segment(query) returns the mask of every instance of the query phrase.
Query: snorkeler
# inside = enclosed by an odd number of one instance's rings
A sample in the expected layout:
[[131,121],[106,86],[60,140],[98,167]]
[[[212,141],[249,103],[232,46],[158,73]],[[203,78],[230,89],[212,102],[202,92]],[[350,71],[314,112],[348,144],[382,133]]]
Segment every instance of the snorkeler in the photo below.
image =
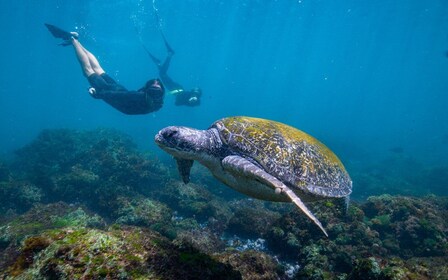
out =
[[164,87],[159,79],[152,79],[146,82],[145,86],[136,91],[130,91],[118,83],[107,74],[105,72],[94,55],[82,46],[78,39],[78,34],[75,32],[67,32],[53,25],[45,24],[54,37],[62,39],[61,46],[66,46],[73,45],[77,58],[80,63],[83,73],[91,85],[89,92],[91,96],[98,99],[102,99],[107,103],[124,114],[134,115],[141,114],[145,114],[159,110],[163,106],[164,92]]
[[175,105],[179,106],[183,105],[192,107],[195,106],[199,106],[201,101],[202,90],[198,87],[193,88],[189,91],[184,90],[183,86],[178,83],[174,81],[168,76],[167,72],[172,58],[175,53],[174,51],[168,43],[163,33],[161,33],[163,39],[167,50],[167,55],[163,63],[156,57],[143,45],[144,48],[154,63],[157,67],[159,72],[159,76],[162,82],[169,92],[171,94],[175,95]]

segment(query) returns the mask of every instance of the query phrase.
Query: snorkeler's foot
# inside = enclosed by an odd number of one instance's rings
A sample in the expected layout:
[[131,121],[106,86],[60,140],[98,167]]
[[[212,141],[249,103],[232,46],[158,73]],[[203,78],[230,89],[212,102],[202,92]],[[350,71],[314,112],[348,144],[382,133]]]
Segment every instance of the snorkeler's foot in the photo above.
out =
[[72,44],[73,40],[77,40],[79,36],[80,35],[76,32],[71,32],[68,34],[72,35],[67,39],[65,39],[60,43],[58,45],[66,47],[65,46],[73,45]]
[[79,34],[76,32],[70,32],[72,38],[73,36],[74,39],[78,39],[79,38]]

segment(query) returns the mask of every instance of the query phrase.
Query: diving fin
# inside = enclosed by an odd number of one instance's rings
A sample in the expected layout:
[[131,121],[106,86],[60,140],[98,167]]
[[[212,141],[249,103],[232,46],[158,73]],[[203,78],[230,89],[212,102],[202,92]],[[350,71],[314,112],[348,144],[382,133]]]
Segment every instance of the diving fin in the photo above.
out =
[[174,55],[175,53],[174,51],[169,44],[163,32],[160,30],[161,35],[163,39],[167,50],[169,54]]
[[45,25],[53,36],[56,38],[60,38],[65,41],[68,40],[70,40],[74,35],[71,33],[63,30],[53,25],[45,23]]
[[150,57],[153,62],[158,66],[161,64],[161,61],[151,53],[143,43],[141,43],[142,46],[146,52]]

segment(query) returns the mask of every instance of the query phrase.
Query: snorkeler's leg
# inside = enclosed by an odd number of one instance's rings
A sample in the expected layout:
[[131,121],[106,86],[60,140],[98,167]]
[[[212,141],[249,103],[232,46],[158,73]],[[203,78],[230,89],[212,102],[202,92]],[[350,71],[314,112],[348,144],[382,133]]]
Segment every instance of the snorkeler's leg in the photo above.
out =
[[163,64],[161,65],[159,65],[159,71],[160,75],[165,75],[167,72],[169,68],[172,57],[173,56],[169,54],[171,53],[169,53],[166,58]]
[[164,62],[160,67],[159,65],[159,75],[161,79],[165,86],[165,88],[172,92],[174,91],[178,93],[178,92],[183,91],[183,86],[177,83],[171,79],[167,73],[171,61],[172,55],[168,54]]
[[73,38],[71,40],[78,60],[81,66],[84,75],[87,77],[95,73],[90,63],[90,60],[88,55],[83,47],[77,39]]
[[84,47],[81,45],[89,60],[89,62],[94,72],[100,75],[104,74],[105,72],[102,67],[101,67],[99,62],[95,56],[89,51]]

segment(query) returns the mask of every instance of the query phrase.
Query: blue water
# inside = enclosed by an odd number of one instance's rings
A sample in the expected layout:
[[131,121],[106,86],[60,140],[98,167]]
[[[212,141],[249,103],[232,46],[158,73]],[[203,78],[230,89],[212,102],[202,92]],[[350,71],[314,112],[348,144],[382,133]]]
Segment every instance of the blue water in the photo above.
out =
[[244,115],[277,120],[304,130],[324,142],[340,156],[344,163],[363,164],[387,158],[394,149],[425,164],[448,164],[448,56],[448,2],[444,0],[420,1],[411,0],[347,1],[257,1],[227,0],[223,1],[177,0],[158,0],[154,2],[159,12],[163,31],[176,52],[169,72],[173,79],[189,88],[200,86],[203,91],[203,104],[197,108],[176,107],[172,96],[166,96],[164,106],[160,111],[143,116],[126,116],[100,100],[93,99],[87,92],[88,84],[82,74],[72,48],[57,46],[58,41],[50,35],[43,24],[50,23],[80,33],[80,41],[98,57],[104,69],[126,87],[132,89],[140,88],[145,81],[156,76],[158,72],[139,43],[141,39],[155,55],[163,58],[166,52],[155,19],[152,0],[130,0],[120,1],[92,0],[68,1],[52,0],[36,1],[0,1],[1,60],[0,85],[0,155],[7,157],[10,152],[27,144],[44,128],[92,129],[98,127],[113,127],[130,134],[143,150],[162,154],[154,145],[153,138],[158,130],[168,125],[184,125],[205,129],[214,121],[225,116]]

